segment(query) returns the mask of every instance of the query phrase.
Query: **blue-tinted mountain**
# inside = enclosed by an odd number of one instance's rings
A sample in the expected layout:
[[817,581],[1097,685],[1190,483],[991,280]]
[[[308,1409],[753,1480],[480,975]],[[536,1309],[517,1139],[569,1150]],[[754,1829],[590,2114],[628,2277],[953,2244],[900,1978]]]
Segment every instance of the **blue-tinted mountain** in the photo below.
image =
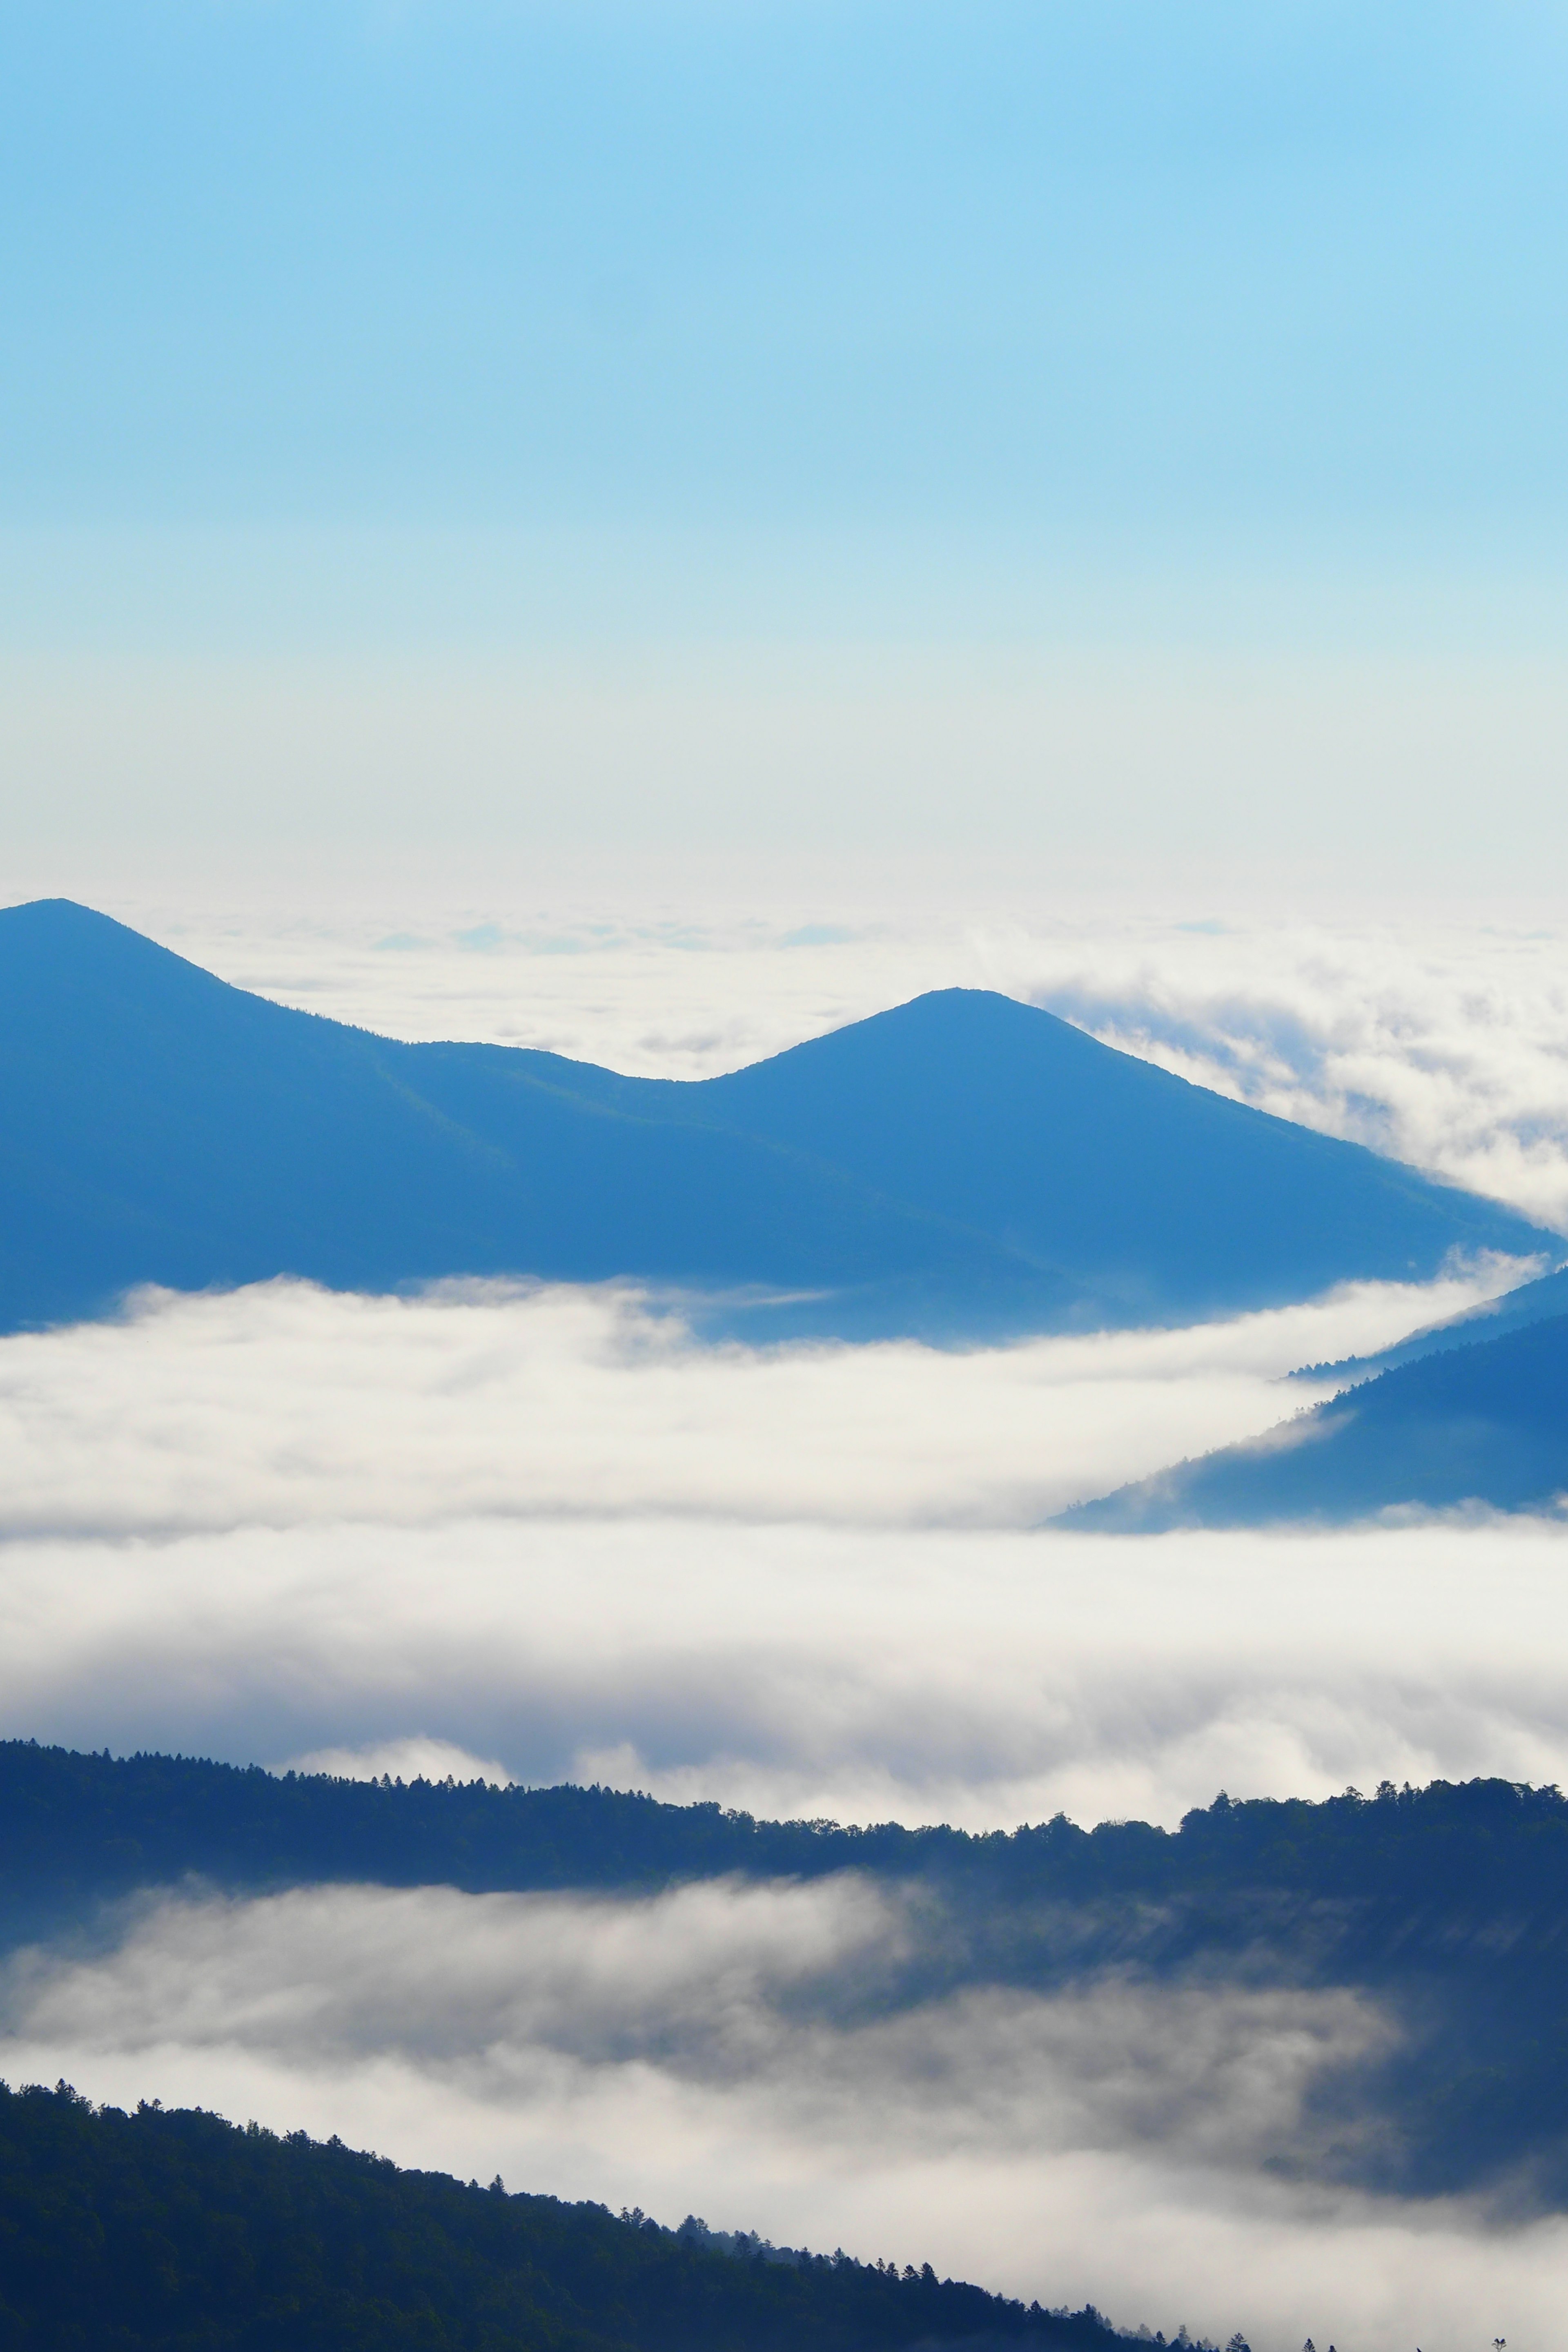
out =
[[1509,1512],[1551,1508],[1568,1490],[1568,1316],[1561,1316],[1401,1365],[1300,1414],[1261,1437],[1186,1463],[1063,1514],[1057,1525],[1101,1531],[1153,1532],[1182,1527],[1233,1528],[1286,1522],[1339,1524],[1393,1510],[1448,1508],[1473,1503]]
[[110,919],[64,900],[0,912],[0,1323],[11,1328],[96,1312],[137,1282],[190,1289],[292,1274],[342,1288],[391,1289],[451,1275],[638,1279],[700,1293],[752,1330],[969,1335],[1205,1317],[1307,1296],[1347,1276],[1426,1277],[1455,1250],[1533,1255],[1561,1244],[1510,1210],[1206,1091],[1101,1045],[1050,1014],[985,992],[941,991],[727,1076],[695,1083],[630,1078],[544,1052],[469,1044],[406,1045],[272,1003],[228,985]]
[[1562,1266],[1445,1320],[1421,1328],[1391,1346],[1374,1353],[1305,1367],[1289,1376],[1292,1379],[1321,1383],[1334,1377],[1347,1384],[1426,1357],[1494,1338],[1568,1314],[1568,1266]]

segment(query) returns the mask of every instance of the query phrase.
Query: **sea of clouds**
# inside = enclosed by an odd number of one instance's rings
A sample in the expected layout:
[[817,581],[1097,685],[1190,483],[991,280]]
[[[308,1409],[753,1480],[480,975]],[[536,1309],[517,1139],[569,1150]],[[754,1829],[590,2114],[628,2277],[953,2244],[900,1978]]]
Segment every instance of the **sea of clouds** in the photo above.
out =
[[[1038,1531],[1049,1511],[1184,1452],[1265,1427],[1303,1401],[1288,1370],[1379,1342],[1495,1285],[1497,1268],[1419,1291],[1365,1285],[1308,1307],[1189,1331],[1068,1339],[957,1353],[909,1345],[709,1349],[635,1291],[455,1285],[410,1300],[338,1297],[293,1282],[195,1299],[146,1293],[116,1321],[0,1341],[0,1720],[10,1732],[122,1751],[145,1747],[353,1771],[595,1780],[781,1813],[1005,1825],[1051,1813],[1175,1820],[1216,1791],[1286,1794],[1481,1771],[1552,1780],[1568,1769],[1566,1537],[1550,1520],[1135,1539]],[[1049,2301],[1089,2295],[1130,2321],[1248,2336],[1261,2352],[1314,2340],[1395,2351],[1543,2339],[1564,2238],[1559,2223],[1366,2196],[1314,2171],[1311,2087],[1395,2030],[1361,1996],[1220,1981],[889,1995],[918,1929],[894,1895],[849,1879],[814,1888],[711,1885],[647,1901],[321,1889],[244,1903],[185,1895],[124,1916],[100,1948],[15,1955],[0,1988],[0,2069],[10,2080],[68,2078],[95,2097],[196,2102],[459,2171],[863,2253],[921,2260]]]
[[414,1299],[345,1297],[288,1281],[201,1298],[147,1293],[118,1320],[0,1341],[0,1483],[6,1528],[0,1594],[0,1720],[38,1738],[395,1771],[437,1742],[500,1777],[599,1780],[767,1811],[1008,1825],[1065,1809],[1084,1821],[1132,1813],[1168,1822],[1215,1793],[1323,1793],[1356,1782],[1489,1770],[1548,1780],[1568,1769],[1568,1710],[1551,1664],[1565,1619],[1556,1524],[1500,1522],[1321,1533],[1118,1538],[1040,1530],[1051,1513],[1177,1456],[1267,1428],[1304,1403],[1290,1366],[1373,1345],[1481,1287],[1458,1279],[1423,1290],[1363,1285],[1311,1306],[1185,1331],[1072,1338],[956,1353],[915,1345],[702,1348],[673,1315],[620,1289],[451,1286]]
[[[0,1340],[0,1728],[79,1747],[152,1748],[342,1770],[591,1780],[785,1813],[1008,1826],[1055,1813],[1175,1822],[1194,1802],[1489,1772],[1540,1781],[1568,1777],[1568,1535],[1554,1518],[1131,1539],[1040,1531],[1065,1504],[1276,1423],[1313,1399],[1289,1370],[1374,1348],[1503,1284],[1494,1265],[1417,1290],[1382,1285],[1195,1330],[1050,1339],[1002,1349],[700,1346],[672,1303],[629,1289],[455,1284],[410,1299],[338,1297],[290,1281],[195,1299],[145,1293],[112,1322]],[[889,1996],[919,1927],[899,1896],[848,1879],[816,1887],[711,1885],[642,1901],[331,1888],[234,1903],[187,1892],[123,1916],[96,1949],[14,1954],[0,1986],[0,2073],[74,2081],[94,2096],[193,2101],[477,2175],[948,2269],[1049,2301],[1091,2296],[1127,2321],[1384,2352],[1552,2340],[1563,2225],[1350,2192],[1313,2168],[1311,2086],[1394,2030],[1363,1997],[1224,1982]],[[940,980],[1005,985],[1237,1092],[1481,1181],[1545,1215],[1568,1205],[1568,1075],[1552,1042],[1553,952],[1520,938],[1405,957],[1366,933],[1310,948],[1204,929],[1087,948],[1068,934],[879,938],[846,928],[585,935],[474,923],[475,935],[295,931],[176,944],[234,977],[400,1034],[515,1034],[634,1067],[721,1068]]]

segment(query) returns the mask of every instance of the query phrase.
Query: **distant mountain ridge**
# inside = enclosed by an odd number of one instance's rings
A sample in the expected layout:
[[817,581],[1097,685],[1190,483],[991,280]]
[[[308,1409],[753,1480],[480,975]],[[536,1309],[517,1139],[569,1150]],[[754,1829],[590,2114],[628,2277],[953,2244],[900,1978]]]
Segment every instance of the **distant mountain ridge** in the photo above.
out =
[[135,1283],[194,1289],[294,1274],[337,1288],[391,1289],[458,1274],[591,1281],[623,1276],[695,1294],[713,1325],[766,1337],[800,1332],[959,1338],[1201,1318],[1301,1298],[1345,1278],[1426,1278],[1454,1252],[1558,1253],[1561,1243],[1510,1210],[1214,1094],[1102,1045],[1051,1014],[982,991],[940,991],[729,1076],[698,1082],[637,1079],[530,1048],[400,1043],[246,994],[100,914],[58,899],[0,911],[0,1328],[98,1313]]
[[1562,1266],[1436,1324],[1426,1326],[1372,1355],[1303,1367],[1289,1375],[1292,1380],[1321,1381],[1333,1377],[1351,1382],[1442,1352],[1504,1336],[1509,1333],[1568,1313],[1568,1266]]
[[1552,1509],[1568,1491],[1568,1314],[1507,1329],[1499,1337],[1443,1348],[1355,1385],[1256,1439],[1178,1465],[1059,1515],[1056,1526],[1098,1532],[1153,1533],[1186,1527],[1233,1528],[1284,1523],[1341,1524],[1393,1511],[1479,1505],[1507,1512]]
[[[353,1779],[145,1752],[124,1757],[0,1738],[0,1949],[136,1892],[198,1884],[231,1895],[322,1884],[452,1886],[469,1893],[609,1888],[644,1895],[710,1878],[807,1881],[846,1871],[955,1888],[975,1929],[997,1896],[1106,1904],[1129,1895],[1156,1910],[1186,1891],[1213,1901],[1240,1889],[1377,1906],[1389,1954],[1409,1946],[1412,1906],[1432,1910],[1420,1934],[1456,1952],[1466,1909],[1518,1907],[1525,1888],[1544,1952],[1568,1929],[1568,1801],[1560,1790],[1483,1779],[1366,1798],[1352,1790],[1324,1801],[1217,1798],[1171,1831],[1136,1820],[1106,1820],[1087,1832],[1062,1815],[1010,1832],[759,1818],[710,1801],[679,1803],[598,1786]],[[1207,1937],[1228,1933],[1217,1907],[1201,1923]],[[1432,1854],[1444,1857],[1440,1885],[1431,1876]]]

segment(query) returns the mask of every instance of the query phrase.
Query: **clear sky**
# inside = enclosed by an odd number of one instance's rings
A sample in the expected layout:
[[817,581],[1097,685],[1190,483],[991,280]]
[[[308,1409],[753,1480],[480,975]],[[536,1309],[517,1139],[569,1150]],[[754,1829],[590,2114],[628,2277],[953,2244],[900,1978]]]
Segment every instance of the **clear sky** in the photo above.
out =
[[1,610],[18,881],[194,846],[210,862],[384,838],[416,859],[435,840],[503,865],[542,849],[979,854],[995,867],[1226,892],[1366,886],[1528,896],[1564,831],[1563,556],[1568,484],[1568,19],[1560,6],[1046,0],[13,0],[0,24]]

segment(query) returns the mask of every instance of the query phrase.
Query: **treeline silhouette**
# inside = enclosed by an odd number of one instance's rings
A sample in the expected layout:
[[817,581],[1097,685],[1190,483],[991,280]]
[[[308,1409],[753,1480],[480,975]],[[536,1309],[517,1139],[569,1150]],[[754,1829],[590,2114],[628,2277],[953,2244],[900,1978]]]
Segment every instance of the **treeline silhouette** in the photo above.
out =
[[411,2171],[340,2144],[232,2125],[204,2111],[96,2109],[62,2082],[56,2089],[0,2087],[0,2336],[10,2352],[899,2352],[904,2346],[1038,2347],[1041,2352],[1108,2352],[1131,2341],[1092,2308],[1052,2313],[921,2270],[858,2263],[841,2254],[784,2262],[714,2251],[697,2224],[682,2235],[637,2216]]
[[195,1875],[239,1891],[330,1881],[450,1885],[468,1892],[609,1887],[644,1891],[713,1875],[815,1877],[852,1867],[883,1875],[961,1880],[1000,1897],[1223,1896],[1242,1891],[1474,1913],[1500,1906],[1543,1916],[1568,1904],[1568,1803],[1559,1790],[1488,1779],[1310,1801],[1217,1799],[1171,1832],[1135,1821],[1080,1829],[1062,1816],[1008,1832],[765,1821],[709,1802],[682,1806],[597,1787],[503,1788],[479,1781],[363,1781],[143,1753],[122,1759],[11,1740],[0,1743],[0,1891],[12,1909],[70,1896],[99,1898]]

